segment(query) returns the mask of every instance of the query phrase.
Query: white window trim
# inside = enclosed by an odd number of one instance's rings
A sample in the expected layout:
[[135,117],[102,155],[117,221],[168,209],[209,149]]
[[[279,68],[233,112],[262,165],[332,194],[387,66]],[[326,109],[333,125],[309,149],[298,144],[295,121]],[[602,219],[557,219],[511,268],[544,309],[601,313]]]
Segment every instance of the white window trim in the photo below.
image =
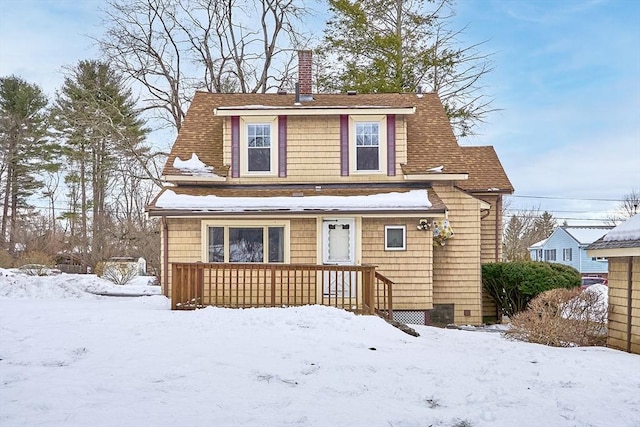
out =
[[[258,116],[254,117],[240,117],[240,154],[241,176],[278,176],[278,149],[279,145],[278,136],[278,116]],[[265,124],[270,125],[270,145],[270,171],[249,171],[248,166],[248,125]]]
[[[406,225],[385,225],[384,230],[385,247],[385,251],[407,251],[406,230]],[[389,247],[388,242],[388,235],[387,231],[391,229],[401,229],[403,238],[402,247]]]
[[[229,228],[240,228],[244,227],[251,228],[263,228],[263,250],[268,247],[268,227],[284,227],[284,261],[276,264],[286,264],[290,263],[290,221],[286,220],[222,220],[205,220],[201,221],[201,261],[208,264],[209,248],[209,227],[220,227],[224,228],[224,262],[229,264]],[[269,264],[267,251],[265,251],[262,264]]]
[[[376,174],[387,173],[387,115],[363,115],[361,116],[349,116],[349,162],[350,174]],[[357,164],[356,149],[356,123],[361,122],[377,122],[379,126],[379,166],[378,170],[363,170],[361,171],[356,169]]]

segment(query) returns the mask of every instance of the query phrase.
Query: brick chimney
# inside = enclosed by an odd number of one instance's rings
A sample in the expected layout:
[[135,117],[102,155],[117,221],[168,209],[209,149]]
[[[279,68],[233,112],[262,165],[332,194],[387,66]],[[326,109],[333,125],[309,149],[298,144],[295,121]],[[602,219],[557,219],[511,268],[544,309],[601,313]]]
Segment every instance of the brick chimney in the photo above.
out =
[[298,77],[300,98],[303,100],[308,100],[312,99],[312,50],[298,50]]

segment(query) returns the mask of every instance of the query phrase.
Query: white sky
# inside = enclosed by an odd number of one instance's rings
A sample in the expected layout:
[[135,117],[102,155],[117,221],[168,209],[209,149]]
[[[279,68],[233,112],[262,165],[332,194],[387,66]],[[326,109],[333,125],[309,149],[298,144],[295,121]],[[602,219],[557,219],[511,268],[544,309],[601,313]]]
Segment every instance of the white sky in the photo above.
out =
[[85,288],[111,287],[92,275],[63,275],[43,278],[5,277],[0,269],[0,423],[4,426],[124,427],[229,426],[417,426],[450,427],[464,422],[473,427],[516,426],[520,427],[637,426],[640,419],[640,356],[605,348],[557,348],[506,340],[497,332],[454,330],[415,325],[420,337],[409,336],[374,316],[359,316],[332,308],[316,306],[293,308],[233,309],[211,308],[187,312],[170,312],[168,300],[163,295],[136,298],[100,297],[86,293]]
[[[498,109],[479,130],[481,135],[461,142],[468,145],[494,145],[503,164],[516,189],[516,195],[509,201],[511,210],[536,207],[552,212],[556,218],[567,218],[570,224],[579,224],[574,219],[599,217],[632,189],[640,190],[640,45],[640,2],[632,0],[567,0],[560,2],[533,2],[526,0],[468,0],[457,3],[454,24],[459,28],[469,25],[460,38],[465,45],[486,41],[481,51],[493,52],[493,70],[488,77],[486,91],[494,97],[494,106]],[[62,82],[63,67],[75,64],[78,60],[99,57],[94,41],[87,36],[99,37],[102,30],[100,8],[105,4],[97,0],[6,0],[0,3],[0,76],[15,74],[41,86],[51,97]],[[166,149],[173,141],[173,133],[165,131],[152,134],[153,143]],[[322,3],[311,2],[317,9],[309,28],[316,28],[324,16]]]

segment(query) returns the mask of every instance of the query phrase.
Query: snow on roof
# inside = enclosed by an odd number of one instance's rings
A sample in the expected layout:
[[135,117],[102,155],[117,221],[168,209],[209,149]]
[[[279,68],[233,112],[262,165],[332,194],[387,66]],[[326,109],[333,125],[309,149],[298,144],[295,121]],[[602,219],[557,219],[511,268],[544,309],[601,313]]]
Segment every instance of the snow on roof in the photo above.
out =
[[531,249],[539,247],[542,247],[548,240],[548,238],[547,238],[535,243],[528,248]]
[[636,214],[630,218],[613,229],[606,234],[603,240],[606,241],[617,241],[636,240],[640,240],[640,214]]
[[213,171],[214,168],[203,163],[198,157],[196,153],[192,153],[190,160],[183,160],[178,157],[174,158],[173,167],[180,170],[185,173],[188,173],[192,175],[203,176],[217,176]]
[[603,236],[610,230],[610,227],[563,227],[564,230],[573,237],[581,244],[590,244],[601,238]]
[[341,196],[269,197],[223,197],[212,195],[202,196],[180,195],[171,190],[166,190],[158,199],[156,203],[157,208],[174,209],[238,212],[254,210],[268,211],[273,210],[301,211],[310,210],[353,211],[363,210],[380,211],[396,210],[400,211],[429,209],[432,205],[428,199],[427,190],[413,190],[401,193],[397,192],[358,196]]

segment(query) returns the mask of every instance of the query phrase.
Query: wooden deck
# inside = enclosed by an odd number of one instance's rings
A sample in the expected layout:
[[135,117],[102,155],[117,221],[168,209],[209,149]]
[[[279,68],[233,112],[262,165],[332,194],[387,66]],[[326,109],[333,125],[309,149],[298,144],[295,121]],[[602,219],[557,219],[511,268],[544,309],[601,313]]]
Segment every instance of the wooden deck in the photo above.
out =
[[189,310],[207,306],[239,308],[264,307],[281,307],[317,304],[330,306],[362,314],[375,314],[391,319],[393,310],[392,295],[393,282],[376,271],[376,266],[348,266],[301,264],[223,263],[172,263],[171,301],[173,310]]

